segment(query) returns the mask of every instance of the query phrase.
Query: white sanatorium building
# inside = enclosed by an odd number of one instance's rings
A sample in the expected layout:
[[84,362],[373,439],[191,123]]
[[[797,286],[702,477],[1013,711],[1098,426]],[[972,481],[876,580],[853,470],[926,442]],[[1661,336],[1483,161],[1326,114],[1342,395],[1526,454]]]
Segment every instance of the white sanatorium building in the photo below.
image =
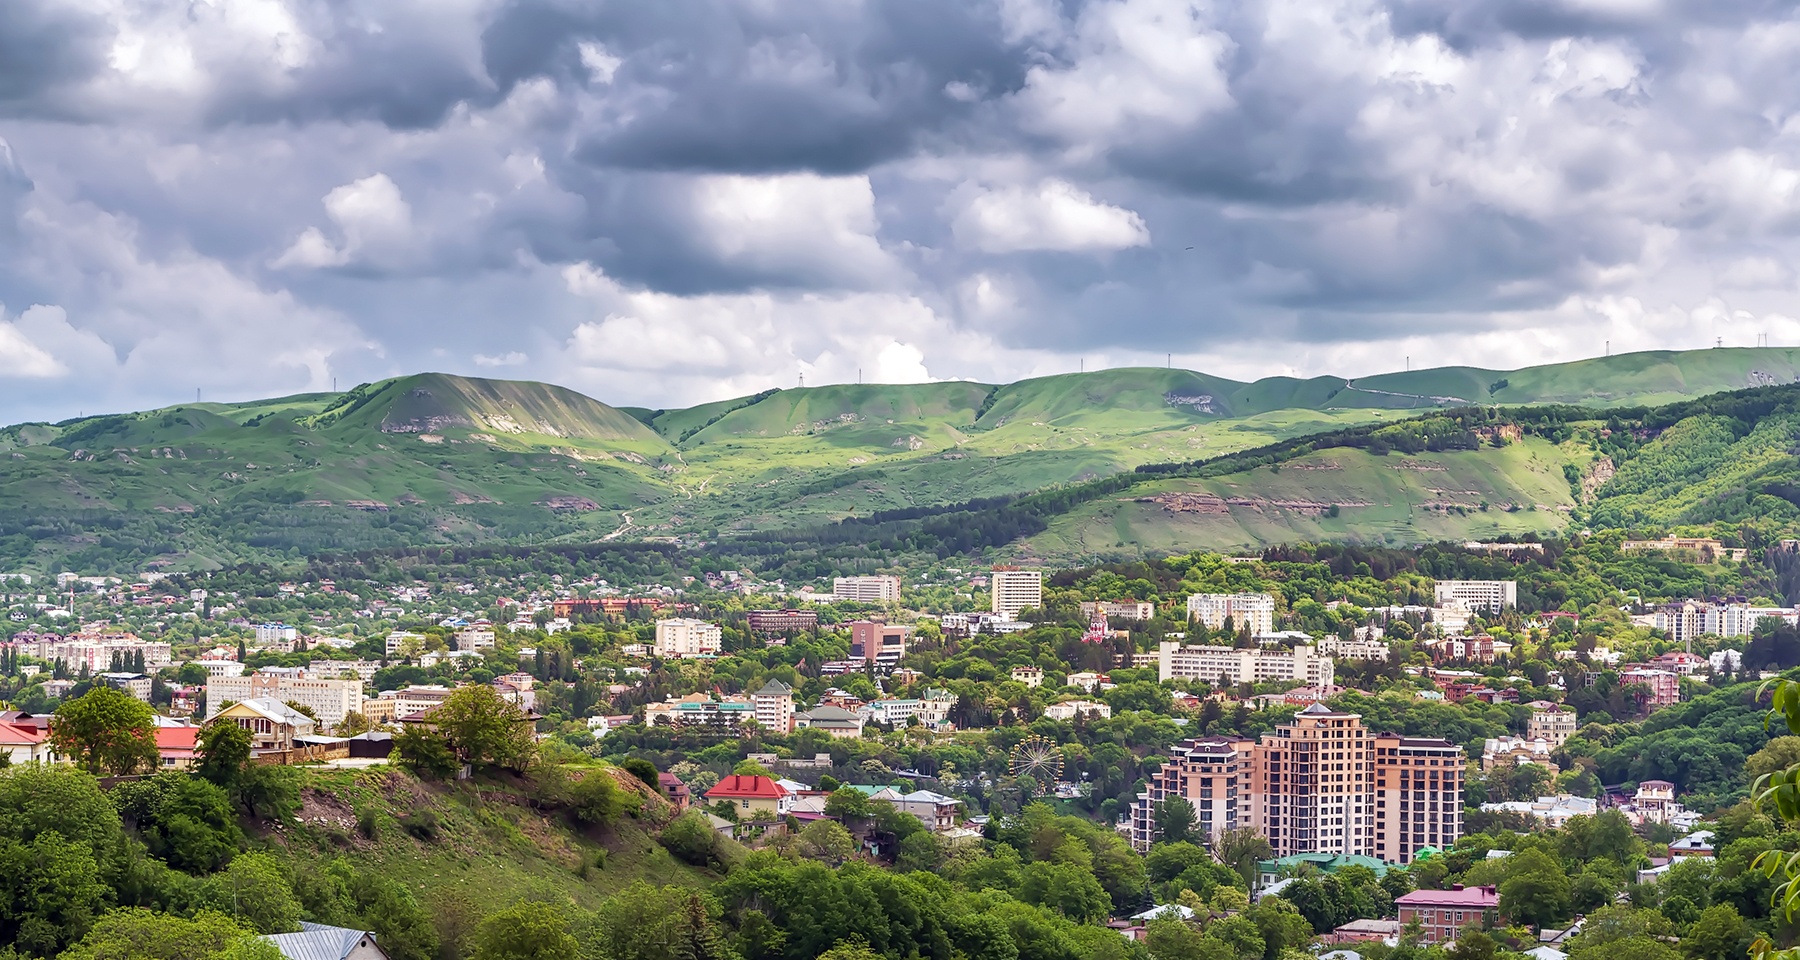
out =
[[1254,636],[1273,633],[1275,602],[1271,594],[1197,594],[1189,596],[1187,607],[1190,621],[1196,620],[1213,629],[1221,629],[1226,619],[1231,619],[1234,628],[1240,630],[1248,626]]
[[1517,606],[1517,581],[1460,580],[1442,580],[1435,583],[1435,599],[1438,606],[1458,604],[1470,610],[1496,612]]
[[1321,655],[1310,645],[1300,645],[1293,648],[1238,648],[1218,646],[1184,646],[1178,641],[1164,641],[1160,644],[1157,655],[1159,682],[1174,679],[1191,679],[1228,684],[1277,680],[1299,680],[1310,686],[1321,687],[1331,684],[1334,678],[1334,664],[1330,657]]
[[722,631],[718,625],[696,619],[682,618],[673,618],[657,621],[656,626],[654,651],[656,656],[664,658],[690,658],[717,655],[722,647]]
[[895,576],[852,576],[834,578],[833,583],[833,599],[878,603],[900,600],[901,580]]
[[1015,620],[1019,612],[1026,609],[1036,609],[1042,605],[1042,572],[1038,570],[1023,570],[1004,568],[996,568],[991,572],[992,612],[1008,620]]

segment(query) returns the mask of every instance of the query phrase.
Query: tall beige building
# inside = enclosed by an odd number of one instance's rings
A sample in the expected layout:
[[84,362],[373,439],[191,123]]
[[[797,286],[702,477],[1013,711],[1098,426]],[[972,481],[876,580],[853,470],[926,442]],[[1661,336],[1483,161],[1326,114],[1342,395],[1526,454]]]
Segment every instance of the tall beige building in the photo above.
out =
[[1181,796],[1194,805],[1198,828],[1211,840],[1232,827],[1252,827],[1268,839],[1278,857],[1312,852],[1369,856],[1396,863],[1408,863],[1422,846],[1446,847],[1461,835],[1463,748],[1444,740],[1371,733],[1356,715],[1313,704],[1256,742],[1236,737],[1215,737],[1186,741],[1173,749],[1171,760],[1152,775],[1133,812],[1133,844],[1146,851],[1155,838],[1155,807],[1170,796]]
[[1529,704],[1532,711],[1527,721],[1526,740],[1544,740],[1553,748],[1562,746],[1577,730],[1578,721],[1576,711],[1562,705],[1546,701],[1535,701]]
[[1038,570],[1022,570],[1005,567],[996,567],[990,573],[990,583],[992,596],[991,611],[1006,620],[1015,620],[1022,610],[1039,608],[1042,604],[1042,572]]
[[207,716],[212,717],[227,703],[262,698],[272,699],[282,703],[298,703],[312,710],[317,722],[327,728],[336,727],[348,714],[362,712],[365,697],[361,679],[331,679],[259,673],[232,677],[214,677],[205,685]]
[[663,658],[690,658],[717,655],[722,649],[722,630],[717,624],[690,618],[671,618],[656,621],[654,650],[656,655]]
[[899,578],[895,576],[872,575],[833,578],[833,599],[875,603],[896,601],[900,599],[901,584]]
[[1273,595],[1244,593],[1240,594],[1193,594],[1188,599],[1187,607],[1190,620],[1200,622],[1213,629],[1221,629],[1229,618],[1235,630],[1249,628],[1254,637],[1273,633],[1275,602]]

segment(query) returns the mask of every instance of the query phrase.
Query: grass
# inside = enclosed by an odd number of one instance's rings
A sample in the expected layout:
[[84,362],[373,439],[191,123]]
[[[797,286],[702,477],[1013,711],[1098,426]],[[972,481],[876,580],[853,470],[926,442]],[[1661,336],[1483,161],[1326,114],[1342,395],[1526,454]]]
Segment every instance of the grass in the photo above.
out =
[[[379,871],[405,884],[434,913],[458,908],[475,917],[526,898],[572,902],[587,909],[634,881],[703,887],[717,877],[676,860],[655,841],[655,830],[673,813],[668,804],[626,775],[618,779],[644,801],[643,813],[602,830],[575,830],[564,816],[534,812],[518,784],[506,782],[423,783],[397,767],[378,767],[358,771],[306,769],[307,787],[301,827],[268,839],[271,849],[300,869],[324,857],[343,856],[362,869]],[[437,825],[433,840],[409,834],[401,820],[429,810]],[[357,832],[358,815],[372,810],[376,827],[373,839]],[[613,768],[591,768],[586,775],[613,775]]]

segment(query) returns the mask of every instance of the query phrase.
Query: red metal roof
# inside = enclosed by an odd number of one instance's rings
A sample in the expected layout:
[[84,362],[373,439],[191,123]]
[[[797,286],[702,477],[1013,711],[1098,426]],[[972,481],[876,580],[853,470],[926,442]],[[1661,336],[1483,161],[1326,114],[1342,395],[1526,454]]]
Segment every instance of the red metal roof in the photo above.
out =
[[706,792],[705,796],[709,798],[728,799],[779,799],[788,795],[788,791],[768,777],[759,775],[734,775],[726,777],[718,784]]
[[1459,884],[1448,890],[1416,890],[1395,899],[1396,906],[1431,907],[1476,908],[1482,909],[1497,907],[1499,899],[1496,886],[1465,887]]
[[191,756],[195,754],[199,727],[156,727],[155,738],[160,755]]

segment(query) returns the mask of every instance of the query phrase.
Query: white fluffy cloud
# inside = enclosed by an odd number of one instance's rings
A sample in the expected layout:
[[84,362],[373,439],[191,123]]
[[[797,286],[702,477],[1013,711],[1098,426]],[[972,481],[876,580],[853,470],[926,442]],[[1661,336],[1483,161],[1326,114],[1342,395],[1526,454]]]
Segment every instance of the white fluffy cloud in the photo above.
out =
[[1141,217],[1136,212],[1096,201],[1091,195],[1062,180],[1048,179],[1033,187],[1010,186],[976,192],[952,224],[957,241],[987,252],[1112,250],[1147,245],[1151,239]]

